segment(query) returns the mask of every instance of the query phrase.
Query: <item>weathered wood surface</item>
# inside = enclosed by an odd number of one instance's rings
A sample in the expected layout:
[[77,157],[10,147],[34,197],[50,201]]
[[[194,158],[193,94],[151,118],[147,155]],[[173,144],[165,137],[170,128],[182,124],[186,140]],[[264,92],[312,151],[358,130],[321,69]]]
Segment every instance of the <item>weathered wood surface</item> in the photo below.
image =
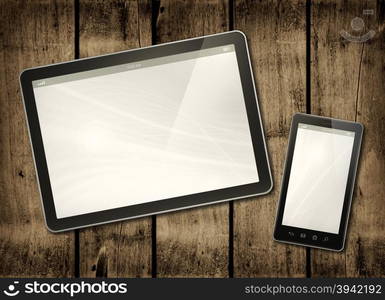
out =
[[73,1],[62,1],[56,4],[49,1],[14,1],[9,0],[0,2],[0,156],[1,164],[0,187],[0,276],[39,276],[68,277],[74,275],[74,236],[72,232],[64,234],[50,234],[45,227],[36,179],[34,166],[19,86],[19,73],[25,68],[73,59],[74,52]]
[[274,242],[272,237],[276,211],[276,206],[279,193],[287,142],[288,133],[293,112],[306,112],[306,101],[305,97],[306,89],[305,81],[306,67],[306,22],[304,1],[273,1],[265,2],[243,1],[236,1],[234,22],[235,28],[244,31],[248,38],[251,56],[268,147],[274,182],[274,189],[270,194],[250,200],[238,201],[234,202],[234,277],[266,277],[285,276],[304,277],[306,273],[306,254],[304,248],[286,245]]
[[[330,277],[385,276],[385,221],[381,214],[385,193],[384,177],[385,173],[385,70],[384,1],[335,0],[313,1],[310,7],[311,19],[310,34],[311,63],[306,66],[306,12],[305,1],[298,0],[282,1],[215,0],[203,1],[171,0],[51,1],[47,0],[25,1],[1,0],[0,5],[0,154],[1,161],[0,182],[0,276],[43,276],[50,277],[75,276],[78,269],[80,276],[165,277],[245,277],[253,276],[278,277]],[[25,119],[20,95],[18,79],[19,73],[24,68],[74,59],[77,52],[84,57],[144,46],[225,31],[238,28],[247,34],[266,135],[275,186],[271,194],[261,197],[167,214],[152,218],[145,218],[80,230],[78,244],[74,233],[52,234],[45,229]],[[294,112],[308,110],[315,114],[360,121],[365,125],[364,139],[346,249],[342,254],[313,249],[307,253],[305,248],[272,242],[272,234],[291,117]],[[340,36],[341,29],[358,35],[374,29],[376,36],[364,43],[351,43]],[[366,25],[364,30],[352,31],[351,22],[355,17],[362,17]],[[311,99],[306,99],[306,79],[310,78]],[[306,78],[306,70],[310,70],[312,77]],[[79,253],[79,261],[75,261],[75,253]]]
[[[383,136],[385,129],[385,39],[384,33],[385,21],[385,2],[381,1],[314,1],[312,9],[312,62],[311,67],[312,89],[312,113],[361,122],[364,126],[364,136],[350,219],[348,237],[344,252],[336,253],[312,249],[312,275],[316,277],[374,277],[385,276],[385,221],[383,214],[385,195],[384,177],[385,173],[385,144]],[[343,30],[355,36],[362,36],[371,30],[375,30],[375,36],[367,41],[360,43],[350,41],[340,36]],[[353,18],[361,18],[366,26],[359,31],[359,20],[352,24]]]
[[[228,213],[229,203],[201,208],[182,211],[158,216],[156,232],[157,250],[157,277],[228,277],[228,254],[229,236]],[[156,43],[161,43],[215,33],[225,31],[229,29],[228,16],[228,1],[179,1],[172,0],[168,1],[160,1],[159,9],[156,13]]]
[[[152,242],[151,237],[151,217],[116,223],[80,230],[80,276],[89,277],[151,277]],[[151,27],[151,1],[132,1],[128,0],[116,1],[103,1],[81,0],[79,9],[80,25],[79,41],[80,57],[92,56],[151,45],[152,36]]]

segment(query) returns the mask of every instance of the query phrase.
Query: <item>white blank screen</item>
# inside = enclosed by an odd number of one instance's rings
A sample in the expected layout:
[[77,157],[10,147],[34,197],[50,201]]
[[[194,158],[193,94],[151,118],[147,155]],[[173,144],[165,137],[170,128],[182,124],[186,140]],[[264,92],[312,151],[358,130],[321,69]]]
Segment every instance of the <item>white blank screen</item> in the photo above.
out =
[[128,65],[126,70],[94,76],[79,75],[74,81],[65,76],[65,80],[57,79],[34,82],[34,91],[57,217],[61,218],[158,200],[258,182],[258,175],[235,52],[233,46],[226,46],[208,54],[197,51],[194,58],[184,59],[180,56],[169,56],[167,64],[157,59]]
[[282,224],[289,226],[338,234],[351,158],[354,139],[354,132],[346,131],[299,123],[298,128],[292,163]]

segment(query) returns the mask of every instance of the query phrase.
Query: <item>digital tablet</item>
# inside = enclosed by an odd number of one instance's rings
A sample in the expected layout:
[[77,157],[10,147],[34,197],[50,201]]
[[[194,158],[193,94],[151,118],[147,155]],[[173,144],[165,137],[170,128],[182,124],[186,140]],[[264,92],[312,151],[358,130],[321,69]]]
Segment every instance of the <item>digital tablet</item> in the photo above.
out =
[[47,226],[52,231],[60,231],[236,199],[267,193],[273,186],[245,35],[238,31],[224,33],[107,55],[25,70],[20,77],[27,118]]
[[283,177],[275,229],[274,238],[279,241],[332,250],[340,251],[344,248],[344,244],[358,161],[363,131],[363,126],[359,123],[303,114],[295,114],[291,126],[285,169]]

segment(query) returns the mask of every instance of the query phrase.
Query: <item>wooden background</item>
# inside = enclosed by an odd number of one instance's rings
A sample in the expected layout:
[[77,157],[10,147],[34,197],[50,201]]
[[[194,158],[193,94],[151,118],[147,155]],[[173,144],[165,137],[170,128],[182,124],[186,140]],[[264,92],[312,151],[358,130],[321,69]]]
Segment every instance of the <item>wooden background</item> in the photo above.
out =
[[[290,1],[260,1],[234,0],[183,1],[179,0],[151,1],[118,0],[114,1],[67,0],[0,0],[0,245],[0,276],[73,277],[77,276],[176,277],[356,277],[385,276],[385,66],[385,1],[340,0]],[[262,197],[123,222],[60,234],[51,234],[45,229],[17,76],[25,68],[225,31],[238,28],[247,35],[270,154],[275,186],[273,193]],[[336,253],[277,243],[271,239],[290,121],[293,114],[299,111],[363,122],[366,127],[345,252]],[[340,36],[341,29],[361,35],[370,29],[375,30],[376,36],[365,43],[349,42]],[[362,17],[367,25],[362,32],[352,32],[351,22],[354,17]],[[372,15],[363,15],[363,9],[372,9]]]

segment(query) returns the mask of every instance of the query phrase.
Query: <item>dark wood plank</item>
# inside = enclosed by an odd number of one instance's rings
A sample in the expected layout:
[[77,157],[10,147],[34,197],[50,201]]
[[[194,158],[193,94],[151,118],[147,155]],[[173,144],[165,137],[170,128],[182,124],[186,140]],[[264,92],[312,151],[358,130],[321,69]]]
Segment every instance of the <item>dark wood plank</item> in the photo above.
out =
[[306,273],[306,256],[305,249],[300,247],[282,244],[273,241],[273,230],[287,144],[288,133],[292,116],[296,112],[306,112],[305,87],[306,59],[306,34],[305,1],[244,1],[235,1],[235,10],[234,23],[235,29],[240,29],[248,36],[250,54],[251,54],[255,78],[269,152],[275,187],[269,195],[258,197],[254,199],[234,202],[234,277],[273,277],[277,276],[292,277],[303,277]]
[[[87,277],[101,276],[106,277],[151,277],[151,218],[144,218],[140,219],[95,227],[80,231],[80,275]],[[132,1],[128,0],[110,1],[104,1],[80,0],[80,57],[92,56],[151,45],[151,1]]]
[[0,158],[1,162],[0,187],[0,276],[31,277],[69,277],[74,276],[74,236],[72,232],[64,234],[55,234],[49,233],[45,226],[27,129],[25,116],[19,88],[19,74],[22,69],[72,59],[74,54],[73,42],[74,38],[73,1],[15,1],[8,0],[0,2],[0,131]]
[[[228,244],[229,238],[228,233],[228,203],[213,206],[161,215],[157,217],[157,269],[159,277],[226,277],[228,273]],[[228,30],[228,1],[213,0],[209,1],[171,1],[160,1],[159,13],[156,24],[157,34],[157,43],[162,43],[220,32]]]
[[[374,277],[385,276],[385,220],[381,215],[385,193],[385,186],[382,181],[385,173],[385,145],[383,137],[385,121],[385,84],[385,40],[384,36],[385,18],[385,3],[381,1],[314,1],[312,9],[312,88],[312,113],[362,122],[365,127],[364,140],[350,219],[348,237],[344,253],[335,253],[319,250],[312,251],[312,275],[318,277]],[[372,29],[377,33],[372,39],[362,43],[355,43],[342,38],[339,33],[343,30],[357,36],[362,35]],[[350,24],[355,17],[363,18],[365,25],[363,30],[354,31]],[[368,15],[363,13],[364,9],[372,9],[374,14]]]

